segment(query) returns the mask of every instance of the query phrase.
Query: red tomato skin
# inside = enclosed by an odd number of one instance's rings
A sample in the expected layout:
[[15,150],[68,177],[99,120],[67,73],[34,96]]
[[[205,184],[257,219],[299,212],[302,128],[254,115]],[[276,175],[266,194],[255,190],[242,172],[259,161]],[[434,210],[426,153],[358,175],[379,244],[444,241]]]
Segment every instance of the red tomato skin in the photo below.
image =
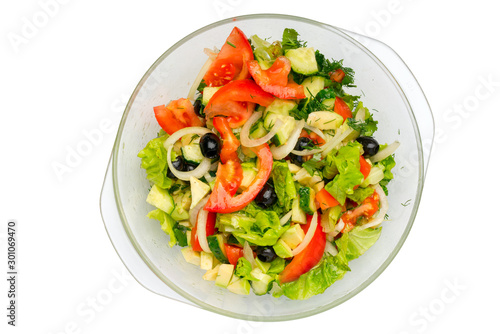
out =
[[334,112],[342,116],[344,119],[345,120],[348,118],[352,118],[352,113],[348,105],[342,99],[337,96],[335,99],[334,110]]
[[243,249],[240,247],[227,244],[225,244],[225,249],[227,258],[230,264],[236,266],[239,258],[243,257]]
[[[320,216],[318,212],[318,225],[311,241],[303,251],[294,257],[279,276],[279,283],[288,283],[297,280],[302,275],[306,273],[310,270],[322,259],[326,243],[326,235],[323,231],[320,224]],[[310,225],[312,216],[307,215],[307,224],[302,226],[302,227],[306,234]]]
[[[206,232],[206,236],[214,235],[216,231],[215,227],[216,219],[216,214],[214,213],[209,212],[207,216]],[[191,234],[191,246],[194,251],[201,251],[203,250],[200,245],[198,240],[197,233],[197,222],[193,228],[192,227]]]

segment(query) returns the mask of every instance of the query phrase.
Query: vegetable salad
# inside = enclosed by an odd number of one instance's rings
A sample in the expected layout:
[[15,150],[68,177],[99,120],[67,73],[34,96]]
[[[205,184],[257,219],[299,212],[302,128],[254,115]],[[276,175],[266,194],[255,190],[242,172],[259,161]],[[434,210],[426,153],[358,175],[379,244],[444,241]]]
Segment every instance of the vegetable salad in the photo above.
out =
[[319,51],[299,39],[299,34],[294,29],[285,29],[281,40],[271,42],[254,35],[248,39],[242,31],[235,27],[219,50],[204,49],[208,57],[188,95],[154,108],[154,113],[161,130],[138,155],[152,185],[146,201],[155,207],[147,216],[159,221],[164,232],[169,235],[169,247],[179,246],[186,261],[202,268],[200,279],[214,281],[216,285],[238,294],[285,296],[291,299],[306,299],[323,292],[349,270],[349,262],[364,254],[379,238],[388,209],[387,186],[393,177],[394,153],[399,143],[379,144],[374,136],[378,123],[359,97],[345,91],[354,86],[354,71],[339,61],[329,59]]

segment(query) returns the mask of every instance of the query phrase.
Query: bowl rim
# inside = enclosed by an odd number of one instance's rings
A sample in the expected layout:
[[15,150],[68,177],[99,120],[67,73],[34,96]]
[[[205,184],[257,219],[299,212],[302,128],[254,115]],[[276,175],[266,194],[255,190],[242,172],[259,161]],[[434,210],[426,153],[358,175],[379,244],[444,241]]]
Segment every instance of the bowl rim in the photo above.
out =
[[[233,17],[217,21],[198,29],[184,37],[169,48],[150,66],[137,85],[127,103],[119,126],[112,153],[112,176],[114,196],[120,218],[125,231],[138,255],[156,276],[172,290],[189,301],[206,310],[222,315],[244,320],[269,322],[293,320],[308,317],[331,309],[352,298],[372,283],[388,266],[399,252],[407,238],[412,227],[420,204],[424,181],[424,163],[421,134],[411,105],[402,87],[391,72],[369,49],[339,28],[325,23],[302,17],[282,14],[265,13],[263,14],[252,14]],[[418,161],[418,182],[412,211],[406,227],[400,239],[388,257],[373,274],[368,277],[364,282],[343,296],[329,303],[304,312],[281,316],[263,316],[247,315],[224,310],[204,302],[194,297],[180,288],[161,273],[146,255],[133,234],[125,215],[120,196],[117,171],[119,152],[119,145],[128,115],[136,97],[146,81],[161,62],[183,44],[199,34],[215,27],[233,22],[244,21],[254,19],[280,19],[293,20],[313,25],[333,32],[351,42],[371,58],[387,75],[396,87],[407,106],[416,136]]]

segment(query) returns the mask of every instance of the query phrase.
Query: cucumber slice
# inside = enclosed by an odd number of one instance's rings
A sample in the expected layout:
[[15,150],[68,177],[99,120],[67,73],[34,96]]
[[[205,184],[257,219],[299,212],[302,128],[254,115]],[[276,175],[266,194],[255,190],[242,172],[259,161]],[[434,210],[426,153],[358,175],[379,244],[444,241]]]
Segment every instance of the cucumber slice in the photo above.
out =
[[167,190],[157,187],[157,185],[153,185],[147,197],[146,202],[169,214],[171,214],[175,207],[173,198],[168,192]]
[[190,209],[193,209],[200,201],[202,199],[208,194],[210,190],[210,186],[203,182],[192,176],[190,178],[190,182],[192,199],[190,207]]
[[225,241],[223,235],[219,234],[215,234],[215,235],[208,236],[207,239],[208,245],[214,257],[219,261],[224,264],[230,263],[229,262],[226,256],[224,242],[225,244]]
[[244,279],[239,279],[232,281],[227,287],[227,289],[233,293],[243,295],[248,295],[250,292],[250,284],[248,280]]
[[305,79],[304,80],[301,84],[304,88],[304,90],[306,97],[312,97],[316,96],[317,93],[325,88],[325,81],[323,77],[315,76],[311,77],[309,77]]
[[305,224],[306,222],[306,216],[305,212],[301,209],[299,203],[299,199],[297,198],[293,200],[292,205],[292,222],[300,223],[301,224]]
[[206,87],[203,89],[202,100],[202,104],[206,106],[211,98],[221,87]]
[[305,235],[304,231],[302,229],[299,224],[296,224],[291,227],[281,236],[281,240],[282,240],[292,249],[296,248],[302,241],[304,239]]
[[180,250],[186,262],[199,266],[201,263],[201,261],[200,252],[198,252],[194,251],[191,247],[186,247]]
[[336,113],[331,111],[317,111],[310,113],[307,119],[307,124],[311,126],[315,127],[321,130],[328,130],[337,129],[341,126],[344,121],[343,117]]
[[286,51],[285,56],[290,60],[292,69],[296,72],[302,74],[307,75],[311,75],[318,72],[318,67],[315,55],[314,49],[309,47],[292,49]]
[[250,138],[255,139],[260,138],[264,136],[269,132],[265,129],[264,124],[262,119],[260,119],[260,120],[253,124],[250,130]]
[[271,276],[266,274],[263,274],[259,275],[255,275],[259,277],[257,281],[253,281],[251,282],[251,286],[253,290],[256,295],[264,295],[268,293],[271,289],[273,280]]
[[264,125],[268,130],[272,128],[277,119],[280,119],[284,124],[272,139],[274,144],[278,146],[282,145],[286,143],[289,137],[295,126],[296,120],[291,116],[286,116],[278,114],[273,112],[269,112],[264,119]]
[[289,116],[289,111],[291,110],[297,105],[293,100],[275,99],[269,106],[265,108],[265,114],[266,116],[268,112],[271,112],[285,116]]
[[278,241],[273,247],[274,250],[277,255],[278,256],[282,258],[288,258],[293,257],[293,254],[291,249],[283,240],[279,239]]
[[313,189],[309,187],[301,187],[299,190],[299,204],[301,209],[306,213],[310,215],[313,215],[316,210],[317,210],[315,202],[315,193]]
[[227,288],[232,277],[233,276],[234,266],[230,264],[221,264],[219,268],[215,282],[215,285],[222,287]]

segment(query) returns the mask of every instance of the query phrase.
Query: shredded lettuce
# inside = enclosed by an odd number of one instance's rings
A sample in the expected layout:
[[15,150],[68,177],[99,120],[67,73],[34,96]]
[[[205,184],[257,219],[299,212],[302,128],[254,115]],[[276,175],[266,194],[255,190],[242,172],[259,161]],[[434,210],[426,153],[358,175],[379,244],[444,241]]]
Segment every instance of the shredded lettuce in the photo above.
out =
[[273,166],[272,175],[274,186],[275,192],[277,196],[279,205],[283,207],[288,211],[291,210],[293,200],[298,197],[297,195],[292,175],[290,171],[287,163],[282,161],[275,161]]
[[302,275],[296,280],[292,282],[281,284],[282,293],[289,298],[295,300],[304,300],[322,293],[336,281],[342,279],[346,272],[350,270],[348,266],[344,263],[338,255],[334,257],[329,255],[323,258],[319,265]]
[[163,211],[159,209],[157,209],[148,213],[147,216],[148,218],[153,219],[160,221],[161,225],[161,229],[167,234],[170,236],[169,246],[172,247],[178,242],[175,231],[174,232],[174,227],[176,223],[174,219],[169,215]]
[[224,214],[219,214],[217,223],[219,224],[232,226],[235,230],[231,232],[238,240],[241,239],[245,240],[252,244],[262,246],[270,246],[275,244],[279,238],[288,228],[280,225],[279,217],[277,213],[272,211],[257,210],[253,207],[252,212],[256,215],[254,217],[246,215],[242,213]]
[[344,233],[341,238],[337,239],[335,242],[340,253],[345,254],[346,260],[350,261],[357,258],[362,255],[377,241],[380,236],[383,227],[379,227],[375,229],[369,228],[363,229],[362,230],[360,226],[356,227],[348,233]]
[[345,205],[346,196],[354,194],[354,187],[358,185],[363,181],[364,177],[360,170],[359,158],[362,147],[360,143],[356,142],[352,142],[339,149],[336,156],[333,158],[336,167],[339,172],[332,181],[327,184],[325,188],[341,205]]
[[169,189],[172,185],[174,181],[167,176],[168,169],[167,158],[167,152],[163,145],[165,141],[169,136],[164,134],[163,136],[150,140],[145,148],[138,153],[138,157],[141,158],[141,167],[145,169],[147,174],[147,179],[163,189]]

